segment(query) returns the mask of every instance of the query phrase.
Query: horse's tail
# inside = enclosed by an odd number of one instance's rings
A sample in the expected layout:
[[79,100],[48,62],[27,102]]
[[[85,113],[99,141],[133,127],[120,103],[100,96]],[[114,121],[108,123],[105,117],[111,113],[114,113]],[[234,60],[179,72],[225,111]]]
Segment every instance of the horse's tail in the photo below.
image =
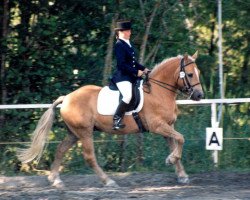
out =
[[32,135],[31,140],[31,144],[27,146],[29,147],[26,149],[17,149],[17,155],[19,160],[23,163],[27,163],[35,159],[37,160],[35,161],[39,161],[45,148],[45,146],[46,142],[47,144],[49,131],[51,130],[55,116],[55,108],[58,104],[62,103],[65,96],[60,96],[41,117]]

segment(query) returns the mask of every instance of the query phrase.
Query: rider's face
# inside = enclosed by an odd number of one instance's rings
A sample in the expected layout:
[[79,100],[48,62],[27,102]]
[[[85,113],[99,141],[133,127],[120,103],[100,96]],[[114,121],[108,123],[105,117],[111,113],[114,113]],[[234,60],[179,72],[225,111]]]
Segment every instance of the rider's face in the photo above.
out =
[[120,36],[125,39],[129,40],[131,35],[131,30],[122,30],[124,31],[119,31],[119,36]]

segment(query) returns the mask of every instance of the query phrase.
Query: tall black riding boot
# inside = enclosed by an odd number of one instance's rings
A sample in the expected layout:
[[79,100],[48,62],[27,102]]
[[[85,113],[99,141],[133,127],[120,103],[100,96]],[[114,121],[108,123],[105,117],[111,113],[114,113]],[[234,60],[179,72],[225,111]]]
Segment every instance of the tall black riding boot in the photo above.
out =
[[125,126],[126,125],[122,124],[122,120],[128,107],[128,104],[122,101],[121,101],[119,105],[118,106],[113,118],[113,130],[118,130],[124,128]]

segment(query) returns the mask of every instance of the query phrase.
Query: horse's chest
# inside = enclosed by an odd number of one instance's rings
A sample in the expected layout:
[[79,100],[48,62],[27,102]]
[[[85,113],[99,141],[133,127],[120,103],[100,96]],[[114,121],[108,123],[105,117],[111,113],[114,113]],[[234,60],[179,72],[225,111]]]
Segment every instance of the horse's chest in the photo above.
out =
[[164,109],[162,106],[162,108],[157,111],[159,112],[156,112],[158,116],[159,117],[164,121],[171,125],[172,124],[174,124],[177,118],[177,113],[175,107],[171,107],[167,106]]
[[171,125],[174,124],[177,119],[177,114],[174,112],[170,112],[172,113],[166,116],[166,121],[169,122],[167,123]]
[[176,104],[168,104],[170,105],[166,106],[165,114],[168,122],[172,124],[176,121],[178,112],[178,109]]

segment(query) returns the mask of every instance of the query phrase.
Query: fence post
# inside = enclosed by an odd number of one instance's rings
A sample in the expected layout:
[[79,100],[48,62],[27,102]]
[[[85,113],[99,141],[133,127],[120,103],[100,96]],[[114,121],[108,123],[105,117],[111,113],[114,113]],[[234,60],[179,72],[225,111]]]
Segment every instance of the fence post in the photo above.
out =
[[[211,124],[212,128],[217,128],[218,126],[217,118],[216,103],[211,103]],[[212,154],[214,163],[214,167],[218,167],[218,150],[214,150]]]

